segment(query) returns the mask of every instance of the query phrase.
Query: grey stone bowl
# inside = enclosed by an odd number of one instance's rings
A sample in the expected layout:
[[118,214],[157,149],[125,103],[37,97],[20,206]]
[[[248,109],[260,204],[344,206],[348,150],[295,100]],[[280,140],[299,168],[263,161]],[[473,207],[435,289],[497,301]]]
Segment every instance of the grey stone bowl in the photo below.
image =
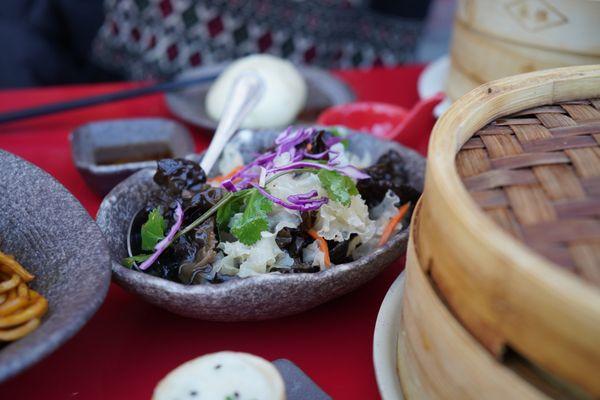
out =
[[75,334],[99,307],[105,297],[110,281],[110,255],[102,234],[88,213],[68,191],[49,175],[31,164],[9,153],[0,150],[0,241],[0,250],[13,256],[36,276],[30,286],[48,299],[49,309],[38,329],[17,341],[6,344],[0,343],[0,383],[47,355]]
[[[169,281],[123,267],[119,261],[126,257],[126,236],[129,223],[133,215],[142,208],[160,190],[152,179],[155,169],[141,170],[118,185],[104,198],[97,216],[97,223],[104,233],[113,257],[112,266],[114,280],[124,288],[149,302],[179,315],[208,320],[228,321],[261,320],[285,316],[309,309],[353,290],[371,279],[405,252],[408,236],[407,226],[398,232],[386,245],[367,256],[347,264],[337,265],[328,270],[316,273],[281,274],[266,274],[261,276],[229,281],[221,284],[185,285]],[[388,149],[395,149],[401,154],[410,174],[409,184],[420,192],[423,187],[425,161],[421,156],[397,143],[381,140],[368,135],[356,133],[350,141],[350,150],[358,155],[371,154],[374,161]],[[263,132],[241,131],[232,140],[241,142],[241,148],[246,161],[252,160],[257,152],[265,149],[273,143],[276,132]]]
[[[73,161],[88,186],[101,196],[105,195],[117,184],[137,171],[154,166],[158,155],[170,154],[174,157],[182,157],[194,153],[195,145],[190,133],[184,126],[174,121],[163,118],[133,118],[92,122],[76,128],[70,136]],[[140,161],[126,162],[117,162],[137,157]]]

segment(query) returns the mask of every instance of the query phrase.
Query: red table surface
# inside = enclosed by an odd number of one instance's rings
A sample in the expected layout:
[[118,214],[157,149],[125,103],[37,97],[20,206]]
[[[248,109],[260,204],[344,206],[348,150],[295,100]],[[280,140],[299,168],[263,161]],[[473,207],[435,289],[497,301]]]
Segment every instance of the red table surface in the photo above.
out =
[[[225,350],[250,352],[270,360],[286,358],[294,362],[334,399],[375,399],[379,397],[373,369],[372,344],[376,316],[387,289],[403,268],[403,260],[399,260],[370,282],[354,292],[301,314],[269,321],[234,323],[207,322],[179,317],[144,302],[113,284],[103,305],[77,335],[44,360],[0,386],[0,399],[149,399],[156,384],[165,374],[183,362],[207,353]],[[0,126],[0,148],[15,153],[50,173],[78,198],[91,215],[95,215],[101,199],[88,188],[76,170],[71,158],[68,135],[76,127],[87,122],[105,119],[159,116],[172,118],[160,94],[146,97]],[[382,101],[410,107],[417,101],[416,82],[422,67],[408,66],[391,69],[357,70],[338,72],[339,76],[354,88],[359,100]],[[136,85],[131,83],[104,84],[0,91],[0,112],[51,102],[104,93]],[[199,151],[206,147],[211,137],[207,133],[191,127]]]

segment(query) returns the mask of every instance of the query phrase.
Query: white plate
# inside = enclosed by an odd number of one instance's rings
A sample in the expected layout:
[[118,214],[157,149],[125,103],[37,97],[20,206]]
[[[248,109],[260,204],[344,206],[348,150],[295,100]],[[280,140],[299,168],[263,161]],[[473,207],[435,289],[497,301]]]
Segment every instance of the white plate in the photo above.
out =
[[[420,99],[423,99],[431,97],[439,92],[445,92],[446,85],[450,64],[449,56],[445,55],[427,65],[427,66],[420,75],[418,79],[418,92]],[[451,103],[452,102],[447,98],[434,108],[434,114],[438,119],[440,115],[447,110]]]
[[383,400],[403,400],[403,396],[398,375],[397,362],[397,352],[398,336],[400,329],[400,311],[404,289],[405,273],[403,271],[394,282],[389,289],[381,305],[376,322],[374,335],[373,350],[373,356],[376,379],[381,396]]

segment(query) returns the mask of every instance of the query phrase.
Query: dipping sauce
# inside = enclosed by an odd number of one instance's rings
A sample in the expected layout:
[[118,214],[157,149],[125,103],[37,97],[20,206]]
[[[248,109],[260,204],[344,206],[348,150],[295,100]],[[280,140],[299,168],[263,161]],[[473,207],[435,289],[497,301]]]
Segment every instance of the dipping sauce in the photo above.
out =
[[154,161],[166,158],[174,158],[173,152],[168,148],[166,144],[150,143],[146,145],[137,144],[134,148],[130,146],[106,147],[100,148],[95,151],[94,155],[97,165],[115,165],[140,162]]

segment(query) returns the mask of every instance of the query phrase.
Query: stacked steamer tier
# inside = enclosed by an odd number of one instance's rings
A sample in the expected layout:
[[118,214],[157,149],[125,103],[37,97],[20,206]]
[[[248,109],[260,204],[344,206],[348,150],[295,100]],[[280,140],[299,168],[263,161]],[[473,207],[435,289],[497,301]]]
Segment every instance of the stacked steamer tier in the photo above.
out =
[[595,64],[600,63],[600,0],[459,0],[456,14],[450,55],[451,63],[447,88],[448,94],[453,101],[483,83],[504,77],[544,69],[567,66]]
[[408,399],[600,399],[600,69],[599,65],[556,69],[516,76],[485,84],[458,100],[436,124],[430,144],[424,194],[413,216],[407,259],[407,275],[398,350],[398,366],[403,389]]

